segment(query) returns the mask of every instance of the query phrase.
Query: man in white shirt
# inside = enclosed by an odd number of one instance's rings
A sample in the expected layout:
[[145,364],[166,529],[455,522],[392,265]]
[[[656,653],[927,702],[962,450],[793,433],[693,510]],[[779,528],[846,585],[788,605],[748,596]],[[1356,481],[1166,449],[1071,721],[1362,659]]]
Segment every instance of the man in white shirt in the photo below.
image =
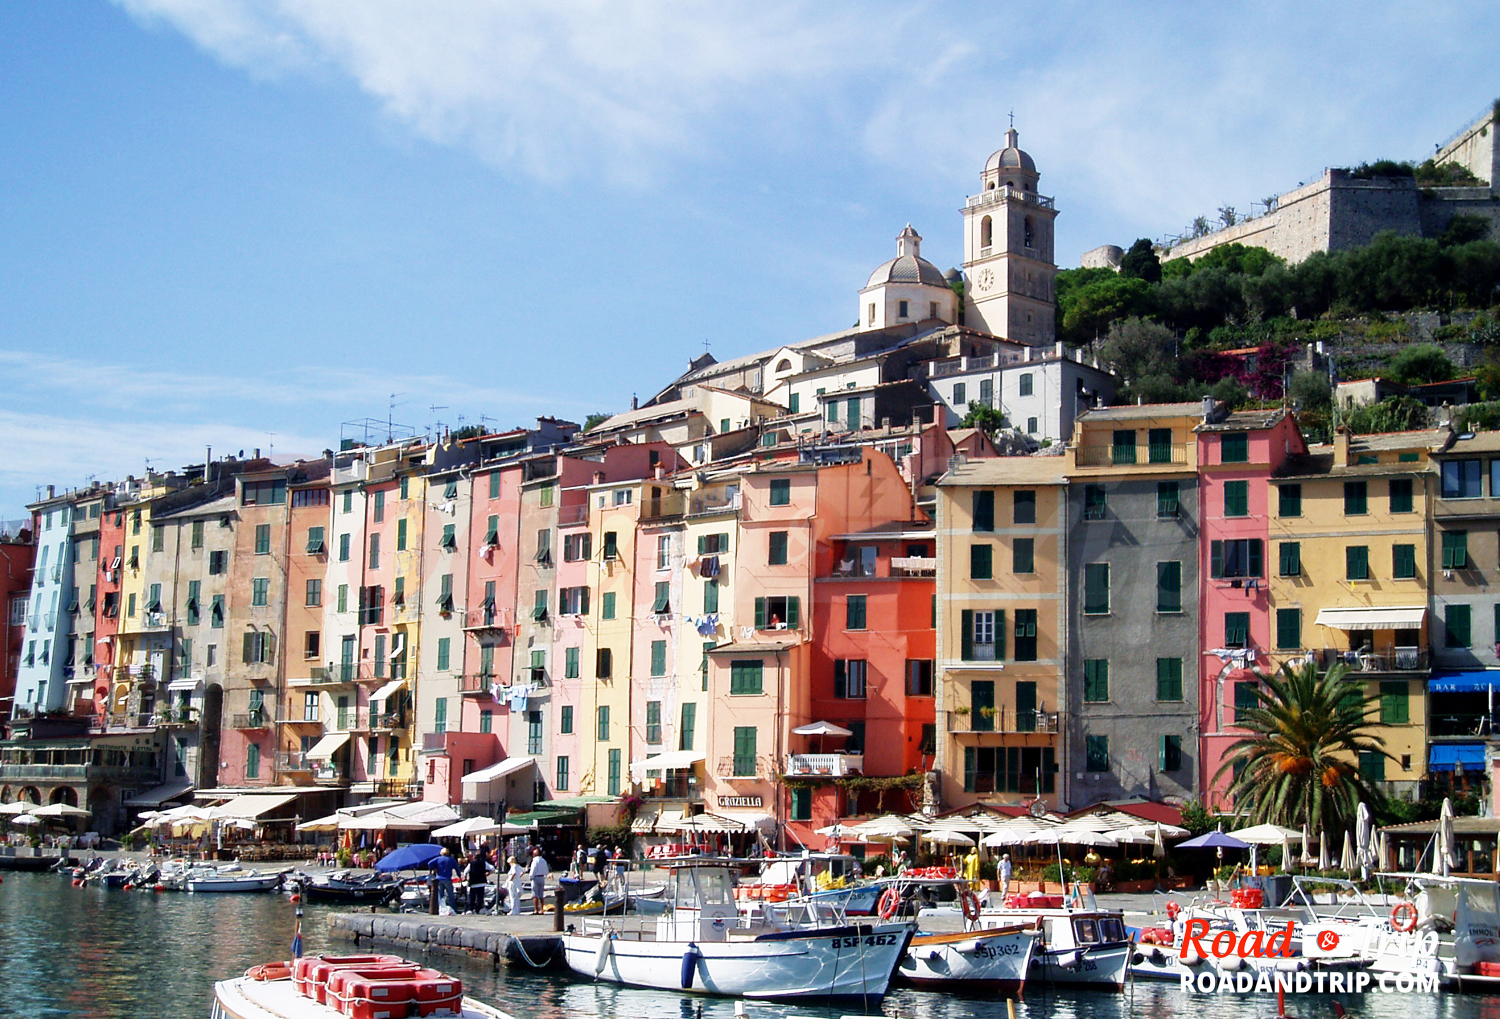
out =
[[534,911],[535,915],[541,913],[544,900],[546,877],[550,871],[550,867],[542,854],[540,847],[534,847],[532,851],[532,858],[529,871],[531,883]]
[[1009,893],[1009,887],[1013,870],[1009,854],[1003,854],[997,868],[1001,894],[1002,905]]

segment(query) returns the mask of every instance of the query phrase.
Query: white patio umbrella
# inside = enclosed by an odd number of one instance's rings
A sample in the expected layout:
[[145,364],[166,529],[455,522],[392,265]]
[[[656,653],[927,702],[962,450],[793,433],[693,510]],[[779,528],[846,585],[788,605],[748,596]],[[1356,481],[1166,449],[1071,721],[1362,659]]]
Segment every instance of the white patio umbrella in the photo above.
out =
[[1311,866],[1315,861],[1311,856],[1311,844],[1308,824],[1304,823],[1301,832],[1301,853],[1300,862],[1305,866]]
[[1379,834],[1377,858],[1377,867],[1380,869],[1385,869],[1390,867],[1389,841],[1387,833],[1383,831]]
[[1282,843],[1282,873],[1292,873],[1293,869],[1291,848],[1289,836],[1283,838]]
[[909,837],[915,834],[915,829],[908,819],[895,814],[887,814],[853,826],[855,832],[863,836],[888,835],[899,837]]
[[983,837],[980,841],[981,846],[992,848],[996,847],[1011,846],[1031,843],[1036,837],[1044,833],[1046,829],[1034,827],[1011,827],[999,829]]
[[1164,859],[1167,854],[1164,842],[1164,834],[1162,825],[1159,822],[1155,827],[1153,839],[1152,854],[1154,859]]
[[1445,797],[1441,807],[1437,837],[1437,863],[1441,876],[1448,877],[1454,862],[1456,839],[1454,828],[1454,814],[1450,798]]
[[44,818],[64,818],[91,817],[91,811],[67,804],[56,803],[43,807],[39,807],[29,813],[33,816]]
[[1317,865],[1320,872],[1325,872],[1331,869],[1328,850],[1326,832],[1320,833],[1319,844],[1318,864]]
[[1375,865],[1375,843],[1373,817],[1367,804],[1362,801],[1358,805],[1356,817],[1356,853],[1357,863],[1361,870],[1361,880],[1368,880],[1370,871]]
[[1343,845],[1340,860],[1340,869],[1350,873],[1356,868],[1357,864],[1352,834],[1346,829],[1344,835]]
[[300,823],[296,825],[296,831],[301,832],[333,832],[338,830],[338,822],[345,815],[335,814],[330,815]]
[[815,833],[830,838],[838,838],[840,839],[850,837],[855,834],[853,827],[836,822],[836,823],[821,828],[815,829]]
[[1232,837],[1253,845],[1276,845],[1288,838],[1298,836],[1298,831],[1279,825],[1267,823],[1252,826],[1229,832]]
[[918,838],[935,844],[963,846],[972,846],[976,844],[974,839],[960,832],[937,829],[918,834]]
[[12,816],[26,814],[38,808],[37,805],[27,801],[18,800],[8,803],[0,804],[0,816]]
[[10,819],[12,824],[24,826],[40,825],[42,821],[32,814],[19,814]]

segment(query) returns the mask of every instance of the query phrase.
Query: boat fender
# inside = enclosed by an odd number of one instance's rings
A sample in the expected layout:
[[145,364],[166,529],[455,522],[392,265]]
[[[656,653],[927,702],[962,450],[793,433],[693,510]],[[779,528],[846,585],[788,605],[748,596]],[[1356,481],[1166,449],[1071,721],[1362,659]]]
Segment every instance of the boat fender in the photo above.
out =
[[1180,912],[1179,904],[1174,901],[1169,900],[1165,906],[1165,911],[1166,915],[1169,920],[1175,920]]
[[697,963],[702,954],[695,943],[690,942],[682,958],[680,977],[680,985],[683,990],[692,989],[697,968]]
[[596,952],[594,971],[596,976],[602,974],[612,950],[613,933],[606,933],[601,936],[600,944]]
[[1415,929],[1418,919],[1418,910],[1413,902],[1403,901],[1392,907],[1390,914],[1390,922],[1393,929],[1398,932],[1409,933]]
[[1244,965],[1244,961],[1240,958],[1236,956],[1229,956],[1217,960],[1216,964],[1221,970],[1230,971],[1234,971],[1238,970]]
[[285,962],[274,962],[252,967],[246,971],[246,977],[259,981],[269,981],[287,979],[291,974],[291,965]]
[[293,905],[301,902],[302,896],[299,894],[293,893],[295,894],[290,895],[290,901]]
[[973,891],[965,889],[959,897],[962,914],[965,920],[972,924],[980,917],[980,904],[977,896]]
[[1131,965],[1140,965],[1144,963],[1145,957],[1141,952],[1133,952],[1131,958]]
[[74,878],[72,881],[72,887],[79,888],[83,886],[84,882],[78,878]]
[[889,919],[894,916],[900,904],[901,895],[896,888],[890,887],[885,890],[880,897],[877,907],[879,916],[883,919]]
[[153,891],[159,893],[165,891],[165,885],[161,883],[158,883],[153,886]]
[[1192,966],[1196,966],[1202,963],[1203,958],[1195,949],[1186,946],[1181,953],[1181,960],[1185,965]]
[[1164,955],[1159,947],[1153,947],[1150,957],[1153,963],[1159,965],[1164,961]]

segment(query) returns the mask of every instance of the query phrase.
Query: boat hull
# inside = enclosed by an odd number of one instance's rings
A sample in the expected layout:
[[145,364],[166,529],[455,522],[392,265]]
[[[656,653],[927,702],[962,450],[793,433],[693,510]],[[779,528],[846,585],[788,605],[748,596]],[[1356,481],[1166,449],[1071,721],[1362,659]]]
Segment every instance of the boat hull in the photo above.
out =
[[[811,997],[882,997],[914,931],[910,924],[883,924],[820,930],[794,931],[764,939],[692,942],[658,942],[613,936],[602,961],[600,957],[601,935],[563,935],[564,958],[571,969],[582,976],[633,986],[694,993],[764,999],[791,999]],[[697,957],[687,966],[683,957],[696,949]]]
[[[340,1013],[330,1006],[316,1002],[297,993],[291,980],[258,981],[243,977],[215,983],[212,1019],[339,1019]],[[507,1013],[465,997],[462,1001],[462,1019],[512,1019]]]
[[917,935],[912,940],[898,967],[897,979],[925,989],[939,989],[954,992],[988,992],[1010,997],[1021,997],[1037,941],[1037,933],[1033,931],[996,932],[953,935]]
[[309,903],[356,905],[379,905],[392,901],[401,894],[401,886],[397,884],[367,887],[339,887],[310,883],[302,886],[301,893]]
[[1129,941],[1104,943],[1078,948],[1037,951],[1033,958],[1030,974],[1033,980],[1039,980],[1051,986],[1071,986],[1120,991],[1124,989],[1133,944]]
[[281,882],[281,875],[275,874],[250,877],[228,878],[215,877],[207,878],[189,877],[186,882],[186,890],[192,893],[250,893],[269,892],[278,888]]

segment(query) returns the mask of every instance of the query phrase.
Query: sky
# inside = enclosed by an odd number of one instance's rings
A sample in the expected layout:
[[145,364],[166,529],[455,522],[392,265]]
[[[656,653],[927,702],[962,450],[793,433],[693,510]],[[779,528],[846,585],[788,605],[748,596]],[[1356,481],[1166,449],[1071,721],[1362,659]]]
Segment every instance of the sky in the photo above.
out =
[[924,236],[923,255],[944,269],[961,263],[960,209],[1011,117],[1059,209],[1056,250],[1064,268],[1097,245],[1168,236],[1228,203],[1241,210],[1335,167],[1383,157],[1423,159],[1500,94],[1492,53],[1500,22],[1496,5],[1359,3],[985,5],[954,3],[687,2],[438,0],[85,0],[0,6],[0,521],[19,517],[45,484],[66,488],[201,461],[205,450],[311,457],[367,430],[348,422],[390,419],[422,431],[476,424],[497,428],[623,409],[663,387],[706,349],[722,360],[851,326],[860,288],[908,221]]

